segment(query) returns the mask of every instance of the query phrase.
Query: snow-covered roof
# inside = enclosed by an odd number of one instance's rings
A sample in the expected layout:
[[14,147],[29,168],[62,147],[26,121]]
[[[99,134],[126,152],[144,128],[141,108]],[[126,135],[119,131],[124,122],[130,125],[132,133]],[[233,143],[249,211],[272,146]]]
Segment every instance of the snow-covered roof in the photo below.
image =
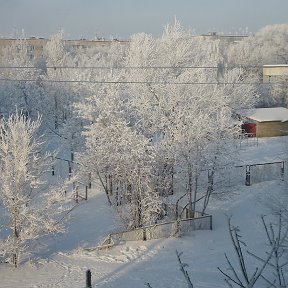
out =
[[243,110],[239,113],[240,115],[259,122],[268,122],[277,121],[284,122],[288,121],[288,109],[283,107],[276,107],[274,108],[265,108],[245,109]]
[[288,64],[266,64],[268,65],[263,65],[263,67],[265,67],[266,69],[266,67],[270,68],[281,67],[288,67]]

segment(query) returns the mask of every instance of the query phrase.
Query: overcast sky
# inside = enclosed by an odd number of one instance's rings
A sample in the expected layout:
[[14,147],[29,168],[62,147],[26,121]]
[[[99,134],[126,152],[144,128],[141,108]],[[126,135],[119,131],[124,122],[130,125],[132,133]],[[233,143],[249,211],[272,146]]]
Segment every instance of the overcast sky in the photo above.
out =
[[161,34],[165,25],[174,21],[175,16],[186,29],[193,29],[197,35],[213,31],[236,34],[246,31],[254,33],[264,26],[273,24],[288,23],[288,0],[160,0],[0,0],[0,37],[13,37],[17,34],[21,35],[23,29],[26,37],[48,37],[64,28],[65,38],[72,39],[86,38],[91,39],[97,37],[127,39],[134,33],[143,32],[157,36]]

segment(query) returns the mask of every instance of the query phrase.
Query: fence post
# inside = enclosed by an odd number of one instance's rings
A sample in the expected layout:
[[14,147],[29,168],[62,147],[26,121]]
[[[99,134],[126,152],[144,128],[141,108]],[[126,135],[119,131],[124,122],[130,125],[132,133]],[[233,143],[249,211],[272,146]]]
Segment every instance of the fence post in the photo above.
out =
[[251,178],[250,165],[246,165],[246,174],[245,185],[247,186],[251,186]]
[[214,177],[214,168],[212,171],[208,170],[208,186],[210,191],[213,191]]
[[146,241],[147,239],[146,233],[146,229],[147,228],[143,227],[143,241]]
[[281,174],[282,182],[284,179],[285,166],[284,161],[282,161],[281,166]]
[[210,220],[210,230],[213,230],[213,224],[212,219],[213,221],[212,216],[211,214],[209,218]]
[[177,219],[179,220],[176,220],[176,231],[175,235],[178,236],[180,235],[181,231],[181,219]]
[[78,187],[78,185],[77,184],[74,180],[73,185],[73,190],[76,204],[77,203],[79,202]]
[[79,201],[79,195],[78,186],[76,186],[76,194],[75,192],[76,196],[75,194],[76,198],[76,203],[80,202]]
[[92,271],[88,270],[86,272],[86,288],[92,288],[91,279],[91,272]]
[[71,179],[72,171],[71,163],[72,162],[68,161],[68,169],[69,177],[69,181]]
[[92,172],[88,173],[88,188],[91,189],[92,185],[92,180],[91,173]]
[[191,211],[189,209],[185,208],[185,215],[186,213],[185,217],[186,219],[191,218],[191,212],[190,214]]

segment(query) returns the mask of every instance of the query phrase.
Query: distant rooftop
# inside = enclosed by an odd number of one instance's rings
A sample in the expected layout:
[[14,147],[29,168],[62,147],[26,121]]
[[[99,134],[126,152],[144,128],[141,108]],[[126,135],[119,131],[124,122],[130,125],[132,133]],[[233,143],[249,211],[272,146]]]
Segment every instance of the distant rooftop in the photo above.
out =
[[250,35],[244,34],[225,34],[221,32],[217,32],[213,31],[214,32],[209,32],[206,34],[201,34],[201,36],[207,36],[222,37],[226,37],[230,38],[228,37],[243,38],[247,37]]

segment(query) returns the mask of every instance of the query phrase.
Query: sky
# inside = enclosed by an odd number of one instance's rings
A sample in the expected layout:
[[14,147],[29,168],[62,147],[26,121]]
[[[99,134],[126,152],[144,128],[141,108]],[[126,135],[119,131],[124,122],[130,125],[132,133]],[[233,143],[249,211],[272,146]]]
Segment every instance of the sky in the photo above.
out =
[[196,34],[203,34],[214,31],[226,34],[233,34],[254,33],[266,25],[288,23],[288,0],[283,0],[0,0],[0,37],[13,37],[23,35],[27,37],[43,37],[47,38],[63,28],[66,39],[95,39],[96,37],[109,39],[113,38],[124,39],[129,39],[131,35],[140,32],[151,34],[156,37],[162,34],[165,24],[174,23],[175,16],[186,30],[190,29]]

